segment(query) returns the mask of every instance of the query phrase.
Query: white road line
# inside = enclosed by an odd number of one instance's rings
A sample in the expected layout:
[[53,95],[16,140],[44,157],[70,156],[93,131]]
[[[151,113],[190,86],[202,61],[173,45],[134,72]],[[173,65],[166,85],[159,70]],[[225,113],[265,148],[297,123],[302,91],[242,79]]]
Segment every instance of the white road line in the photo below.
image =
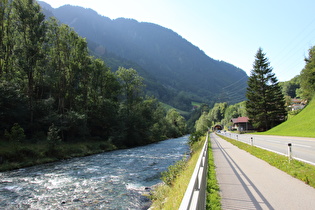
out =
[[265,141],[271,142],[282,143],[280,141],[270,140],[262,140]]
[[295,145],[296,146],[308,148],[311,148],[311,146],[298,144],[292,143],[293,147]]

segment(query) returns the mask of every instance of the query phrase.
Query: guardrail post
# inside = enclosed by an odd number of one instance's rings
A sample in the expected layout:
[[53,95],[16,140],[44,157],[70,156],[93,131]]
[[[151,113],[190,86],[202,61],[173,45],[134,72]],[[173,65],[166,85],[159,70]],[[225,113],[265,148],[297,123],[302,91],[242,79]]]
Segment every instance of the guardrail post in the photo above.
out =
[[292,159],[292,144],[290,143],[288,143],[288,155],[289,163]]

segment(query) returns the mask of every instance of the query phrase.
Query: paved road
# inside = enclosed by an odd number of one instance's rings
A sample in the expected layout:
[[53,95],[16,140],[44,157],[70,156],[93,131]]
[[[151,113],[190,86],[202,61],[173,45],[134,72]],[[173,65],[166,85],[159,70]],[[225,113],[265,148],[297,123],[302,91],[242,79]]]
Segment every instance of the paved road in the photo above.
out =
[[242,134],[226,133],[227,134],[221,133],[226,136],[250,144],[251,138],[252,136],[254,145],[260,147],[282,154],[287,155],[288,153],[288,143],[292,143],[292,154],[295,159],[301,160],[308,163],[315,165],[315,138],[292,137],[279,136],[259,135]]
[[217,178],[220,185],[222,209],[235,209],[239,210],[246,209],[246,210],[263,209],[308,210],[315,210],[315,189],[298,180],[263,161],[238,148],[219,137],[215,134],[211,134],[212,149],[213,151],[216,168]]

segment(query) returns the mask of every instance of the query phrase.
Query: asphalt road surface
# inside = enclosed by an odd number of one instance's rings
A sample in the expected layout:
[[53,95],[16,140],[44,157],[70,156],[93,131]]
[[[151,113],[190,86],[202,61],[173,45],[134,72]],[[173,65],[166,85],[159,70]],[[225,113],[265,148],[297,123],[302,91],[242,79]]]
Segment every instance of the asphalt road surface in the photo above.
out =
[[288,155],[288,144],[291,143],[292,158],[315,165],[315,138],[294,137],[282,136],[259,135],[243,134],[226,133],[222,132],[221,134],[233,139],[235,139],[246,143],[251,144],[251,137],[253,140],[253,145],[265,149],[284,155]]
[[300,209],[307,210],[315,210],[315,189],[301,181],[270,165],[264,161],[240,149],[216,135],[212,133],[211,136],[212,150],[213,152],[217,178],[220,189],[222,209],[245,210],[275,209],[296,210]]

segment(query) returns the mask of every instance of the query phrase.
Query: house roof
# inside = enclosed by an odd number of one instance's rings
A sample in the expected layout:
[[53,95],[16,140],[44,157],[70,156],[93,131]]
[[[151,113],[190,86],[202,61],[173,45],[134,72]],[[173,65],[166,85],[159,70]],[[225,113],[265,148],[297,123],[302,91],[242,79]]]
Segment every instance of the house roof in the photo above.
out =
[[302,103],[303,100],[301,99],[300,99],[295,98],[291,99],[292,103]]
[[246,123],[250,120],[249,119],[248,117],[237,117],[239,118],[234,118],[230,120],[235,124],[240,123]]

